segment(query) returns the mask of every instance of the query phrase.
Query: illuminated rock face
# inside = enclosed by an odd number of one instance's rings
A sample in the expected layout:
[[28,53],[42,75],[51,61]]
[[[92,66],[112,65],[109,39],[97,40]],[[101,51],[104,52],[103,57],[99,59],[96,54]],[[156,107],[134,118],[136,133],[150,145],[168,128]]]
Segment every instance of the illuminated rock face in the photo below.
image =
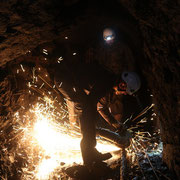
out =
[[[179,137],[180,128],[178,114],[178,105],[179,99],[178,94],[179,84],[178,82],[180,78],[178,69],[180,52],[178,45],[179,41],[178,36],[180,32],[179,17],[178,13],[180,5],[175,1],[171,2],[163,1],[142,1],[120,0],[102,4],[97,1],[81,2],[83,1],[65,1],[61,3],[57,0],[47,2],[46,0],[30,1],[21,1],[13,0],[11,1],[2,1],[0,8],[0,66],[7,65],[7,63],[21,56],[27,57],[27,53],[43,43],[50,43],[54,47],[53,40],[60,39],[61,43],[68,35],[72,43],[77,42],[87,61],[91,61],[95,58],[100,60],[98,61],[108,67],[116,73],[120,72],[122,67],[131,69],[138,68],[145,78],[149,88],[153,95],[153,100],[156,105],[155,109],[161,125],[161,136],[164,143],[164,161],[180,176],[179,158],[180,141]],[[23,94],[16,95],[15,90],[17,85],[14,81],[13,76],[4,79],[11,70],[6,66],[6,69],[1,70],[0,75],[1,99],[0,103],[1,119],[4,119],[23,102]],[[101,31],[107,26],[117,27],[123,36],[119,36],[118,40],[123,41],[123,45],[118,47],[117,46],[107,50],[108,47],[103,47],[100,42]],[[123,59],[123,61],[118,61],[119,56],[123,58],[123,54],[119,50],[123,47],[127,46],[126,51],[128,62]],[[99,48],[90,48],[95,44]],[[127,8],[127,10],[123,9],[120,4]],[[17,84],[23,87],[23,83]]]

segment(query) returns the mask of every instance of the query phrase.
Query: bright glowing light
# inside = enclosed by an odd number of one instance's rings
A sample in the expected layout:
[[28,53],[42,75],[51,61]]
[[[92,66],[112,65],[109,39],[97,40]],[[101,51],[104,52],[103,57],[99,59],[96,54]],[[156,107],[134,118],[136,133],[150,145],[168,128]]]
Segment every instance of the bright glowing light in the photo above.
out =
[[111,28],[107,28],[105,29],[104,29],[103,33],[103,37],[107,44],[108,43],[113,43],[113,42],[115,38],[115,33]]
[[[40,156],[39,161],[34,171],[35,177],[41,180],[51,179],[55,171],[61,169],[61,163],[64,163],[63,167],[66,167],[74,163],[82,164],[82,160],[80,148],[80,143],[81,137],[79,132],[74,130],[70,130],[63,124],[55,121],[55,116],[53,110],[53,101],[46,97],[43,97],[47,105],[41,104],[37,104],[31,111],[34,115],[35,121],[32,128],[26,128],[25,134],[24,141],[28,139],[31,135],[31,140],[29,140],[31,147],[40,147],[39,152]],[[109,143],[101,141],[97,141],[97,149],[101,152],[110,152],[114,151],[119,150],[119,148]],[[34,153],[31,154],[34,155]]]
[[58,161],[54,158],[50,159],[43,159],[41,163],[39,164],[38,171],[37,175],[36,175],[38,179],[47,179],[49,174],[53,171],[54,171],[55,168],[58,167],[59,164]]
[[108,41],[112,39],[109,35],[106,39]]
[[76,139],[72,137],[67,134],[62,133],[59,131],[58,133],[58,128],[50,124],[46,118],[45,117],[41,120],[40,120],[35,124],[34,129],[34,136],[43,149],[45,150],[47,154],[51,154],[59,151],[60,152],[66,150],[80,150],[80,148],[76,145],[81,141],[78,139]]
[[22,71],[25,72],[25,70],[22,64],[20,64]]
[[[45,98],[43,98],[46,103],[53,104],[54,103],[49,97],[45,96],[43,97]],[[36,113],[39,112],[37,113],[41,112],[40,109],[37,109]],[[47,118],[45,116],[42,118]],[[40,114],[41,116],[41,113]]]

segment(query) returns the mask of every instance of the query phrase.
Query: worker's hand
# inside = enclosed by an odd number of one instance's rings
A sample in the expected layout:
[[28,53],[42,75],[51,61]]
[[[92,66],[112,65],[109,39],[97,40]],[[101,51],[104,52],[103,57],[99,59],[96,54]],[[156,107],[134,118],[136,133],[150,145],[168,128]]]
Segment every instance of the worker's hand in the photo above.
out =
[[116,129],[119,134],[125,133],[127,130],[126,128],[122,123],[118,122],[117,123],[113,123],[112,126]]
[[113,123],[112,125],[116,130],[122,128],[123,124],[118,122],[117,123]]

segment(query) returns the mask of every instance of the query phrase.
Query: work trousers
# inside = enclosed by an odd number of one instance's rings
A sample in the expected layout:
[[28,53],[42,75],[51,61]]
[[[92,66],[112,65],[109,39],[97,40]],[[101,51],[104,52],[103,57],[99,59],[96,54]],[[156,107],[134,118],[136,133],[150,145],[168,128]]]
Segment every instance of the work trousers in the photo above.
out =
[[[91,64],[86,65],[74,64],[72,67],[72,64],[67,65],[65,61],[60,64],[60,65],[55,67],[55,72],[54,77],[56,86],[63,96],[69,101],[73,102],[77,113],[79,117],[81,133],[82,134],[81,147],[82,156],[84,161],[89,156],[95,152],[96,140],[96,130],[95,126],[97,115],[97,103],[101,97],[103,97],[106,93],[110,91],[114,84],[116,79],[116,76],[100,66],[96,64]],[[91,90],[86,95],[85,89]]]
[[63,75],[63,73],[57,78],[55,78],[55,82],[56,86],[61,93],[65,98],[68,101],[72,101],[76,110],[77,115],[80,122],[80,126],[82,137],[81,141],[81,145],[82,157],[84,152],[91,151],[96,145],[96,131],[95,126],[97,115],[96,105],[97,103],[97,99],[86,94],[84,90],[76,84],[76,80],[74,80],[74,77],[70,77],[70,74],[68,74],[68,79],[64,80],[63,76],[65,76],[65,72]]

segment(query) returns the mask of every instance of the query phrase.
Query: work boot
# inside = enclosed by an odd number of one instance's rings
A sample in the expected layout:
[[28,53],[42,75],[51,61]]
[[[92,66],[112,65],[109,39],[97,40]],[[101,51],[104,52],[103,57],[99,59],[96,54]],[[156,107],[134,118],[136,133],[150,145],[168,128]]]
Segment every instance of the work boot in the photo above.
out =
[[84,165],[90,165],[95,162],[101,162],[111,158],[113,156],[109,153],[107,153],[103,154],[96,150],[98,149],[94,148],[90,150],[85,151],[87,150],[82,150],[82,154]]

